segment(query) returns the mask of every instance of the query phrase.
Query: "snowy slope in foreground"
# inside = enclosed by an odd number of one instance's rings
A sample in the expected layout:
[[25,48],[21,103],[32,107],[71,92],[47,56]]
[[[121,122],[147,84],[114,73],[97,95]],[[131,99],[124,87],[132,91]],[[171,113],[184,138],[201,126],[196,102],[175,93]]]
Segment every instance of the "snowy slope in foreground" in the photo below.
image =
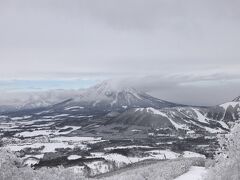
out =
[[186,173],[182,175],[175,179],[173,180],[204,180],[205,174],[206,176],[207,170],[206,171],[205,167],[202,167],[195,166],[191,167],[189,171]]
[[[185,173],[189,169],[193,170],[191,168],[191,167],[196,165],[197,164],[204,164],[204,160],[198,158],[192,159],[194,158],[188,158],[184,159],[181,159],[165,161],[160,161],[156,163],[145,164],[144,166],[139,165],[141,166],[130,167],[126,169],[123,171],[120,170],[112,174],[108,174],[105,178],[102,178],[102,180],[116,180],[114,179],[120,180],[124,180],[128,179],[135,180],[145,179],[152,180],[158,179],[159,180],[165,179],[168,180],[173,179],[180,176]],[[189,179],[185,179],[183,180],[187,180]],[[190,180],[194,180],[196,179],[192,179]]]

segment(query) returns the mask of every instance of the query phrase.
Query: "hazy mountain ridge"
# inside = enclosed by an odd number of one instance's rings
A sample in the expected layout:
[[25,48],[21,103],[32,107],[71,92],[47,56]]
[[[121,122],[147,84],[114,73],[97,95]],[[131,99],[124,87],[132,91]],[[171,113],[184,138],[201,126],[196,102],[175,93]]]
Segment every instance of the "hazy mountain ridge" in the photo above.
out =
[[27,92],[8,92],[2,93],[0,100],[0,113],[3,112],[7,112],[31,109],[47,107],[49,107],[55,104],[61,103],[62,102],[73,97],[79,96],[82,92],[82,90],[50,90],[48,91],[39,91],[33,92],[35,91]]
[[[29,109],[30,113],[34,108],[37,113],[38,108],[44,107],[48,112],[52,112],[53,114],[70,113],[70,114],[79,112],[88,115],[107,116],[112,118],[110,120],[103,123],[110,123],[125,124],[161,128],[169,128],[178,131],[178,130],[189,131],[199,131],[218,132],[228,130],[229,126],[228,124],[239,119],[240,105],[240,97],[235,98],[233,101],[225,103],[221,105],[210,107],[195,107],[182,105],[158,99],[136,89],[119,84],[113,81],[104,81],[104,82],[82,91],[74,91],[66,93],[59,91],[55,94],[51,92],[44,96],[40,96],[36,95],[35,98],[31,98],[20,108],[15,110]],[[60,98],[64,99],[61,101],[58,99]]]
[[[71,102],[65,105],[72,106],[77,105],[87,107],[85,108],[97,109],[101,108],[105,110],[108,109],[109,111],[116,110],[122,110],[130,108],[139,107],[152,107],[156,108],[169,107],[179,106],[179,104],[174,103],[158,99],[149,95],[144,92],[136,90],[135,88],[129,87],[121,83],[116,82],[111,80],[106,80],[101,83],[94,86],[86,89],[76,90],[60,90],[41,92],[30,92],[22,93],[24,92],[10,94],[5,98],[1,98],[3,99],[0,104],[0,112],[12,111],[39,108],[48,107],[56,105],[71,99]],[[17,96],[14,98],[12,97]]]

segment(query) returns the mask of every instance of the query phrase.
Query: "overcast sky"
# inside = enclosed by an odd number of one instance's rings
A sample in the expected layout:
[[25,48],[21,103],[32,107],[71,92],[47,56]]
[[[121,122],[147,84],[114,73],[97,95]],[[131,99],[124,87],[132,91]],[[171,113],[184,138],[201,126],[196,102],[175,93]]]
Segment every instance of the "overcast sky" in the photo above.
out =
[[[32,84],[36,80],[34,87],[41,86],[37,80],[60,79],[65,81],[74,79],[89,79],[93,82],[106,78],[129,77],[136,78],[135,85],[148,91],[157,97],[177,102],[193,104],[216,104],[231,99],[240,94],[240,19],[240,0],[100,0],[0,0],[0,81],[4,81],[4,89],[9,89],[6,82],[14,79],[31,80]],[[11,81],[12,87],[17,87],[18,83]],[[73,88],[68,83],[64,88]]]

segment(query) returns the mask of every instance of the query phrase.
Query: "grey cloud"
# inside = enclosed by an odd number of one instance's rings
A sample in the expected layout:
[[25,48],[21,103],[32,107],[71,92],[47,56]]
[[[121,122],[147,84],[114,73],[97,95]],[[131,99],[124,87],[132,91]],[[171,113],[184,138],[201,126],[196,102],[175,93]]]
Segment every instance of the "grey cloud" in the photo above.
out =
[[128,86],[132,86],[136,88],[141,90],[161,99],[179,103],[190,105],[197,105],[208,106],[215,105],[230,101],[236,97],[240,95],[240,78],[239,74],[226,74],[222,73],[221,75],[211,74],[193,77],[192,75],[187,74],[183,75],[167,76],[151,76],[125,79],[123,82],[123,85]]
[[[160,97],[169,99],[174,96],[176,100],[181,101],[186,97],[186,99],[196,99],[196,102],[204,102],[199,98],[188,97],[191,95],[199,97],[204,87],[208,98],[223,96],[224,91],[218,90],[221,86],[216,85],[207,87],[197,82],[205,81],[221,83],[228,80],[228,85],[222,85],[222,89],[227,89],[229,94],[236,94],[234,89],[238,89],[238,82],[233,80],[239,78],[240,58],[239,48],[240,44],[240,38],[239,34],[240,28],[240,13],[239,9],[240,1],[236,0],[203,0],[199,1],[187,0],[150,0],[100,0],[71,0],[67,1],[63,0],[0,0],[0,78],[36,78],[49,77],[56,78],[60,77],[70,78],[87,74],[101,74],[105,77],[109,78],[117,76],[156,76],[159,81],[145,80],[145,89],[150,89]],[[188,87],[194,81],[200,86],[198,90]],[[163,89],[179,89],[181,96],[177,92],[167,93]],[[184,73],[191,74],[184,77]],[[218,92],[213,95],[214,91]]]

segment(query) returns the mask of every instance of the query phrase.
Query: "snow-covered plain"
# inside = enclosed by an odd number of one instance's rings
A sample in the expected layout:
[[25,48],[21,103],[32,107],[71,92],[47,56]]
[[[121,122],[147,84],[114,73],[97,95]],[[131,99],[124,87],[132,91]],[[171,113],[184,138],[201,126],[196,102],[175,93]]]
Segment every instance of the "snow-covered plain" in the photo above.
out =
[[[76,126],[65,126],[61,128],[56,130],[48,130],[50,129],[43,130],[39,130],[25,131],[15,134],[16,137],[29,137],[42,136],[57,135],[61,135],[68,134],[82,127]],[[67,129],[70,128],[70,130],[65,130],[67,131],[59,132],[62,130]]]
[[[87,145],[83,142],[88,142],[86,143],[91,144],[102,141],[101,138],[89,137],[71,137],[57,136],[59,137],[50,138],[50,142],[46,143],[33,143],[17,144],[10,144],[4,147],[6,148],[16,152],[16,151],[20,151],[26,148],[33,148],[35,149],[42,148],[43,146],[42,153],[52,152],[55,152],[56,150],[54,149],[61,148],[65,149],[67,148],[74,149],[72,148],[77,147],[83,149],[87,149]],[[69,142],[72,142],[70,145]]]
[[198,153],[188,151],[184,151],[186,152],[183,152],[183,157],[187,158],[198,157],[202,158],[206,158],[206,156]]
[[[17,145],[9,145],[4,148],[9,149],[12,151],[16,151],[14,152],[20,151],[26,148],[31,148],[36,149],[44,147],[43,148],[41,152],[43,153],[54,152],[55,152],[55,149],[60,148],[69,148],[73,149],[75,147],[74,145],[70,145],[67,143],[60,142],[58,143],[35,143],[31,144]],[[82,148],[86,148],[84,147],[86,146],[82,145],[81,144]]]
[[120,149],[126,149],[139,148],[148,148],[148,149],[153,147],[147,146],[142,146],[132,145],[130,146],[120,146],[112,147],[104,148],[104,150],[108,150],[107,151],[109,150]]

